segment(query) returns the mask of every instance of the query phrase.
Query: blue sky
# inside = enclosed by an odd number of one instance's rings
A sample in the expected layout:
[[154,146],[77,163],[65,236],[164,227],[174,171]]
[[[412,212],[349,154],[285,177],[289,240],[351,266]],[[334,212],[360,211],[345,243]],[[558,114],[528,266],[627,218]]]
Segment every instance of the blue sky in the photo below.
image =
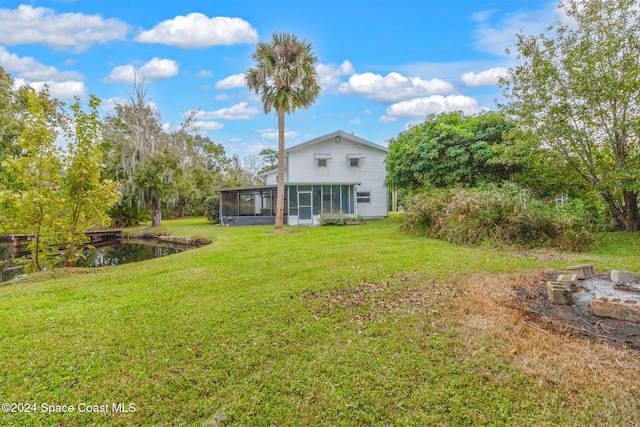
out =
[[199,131],[224,146],[228,155],[256,154],[263,148],[277,148],[277,122],[275,114],[264,115],[260,101],[243,86],[243,74],[252,64],[250,57],[256,42],[269,40],[273,32],[290,32],[311,42],[319,60],[318,71],[323,91],[311,109],[299,111],[286,118],[286,145],[289,146],[340,129],[382,145],[403,131],[408,124],[422,122],[427,114],[458,110],[473,114],[484,108],[495,109],[495,99],[502,97],[496,78],[515,62],[504,50],[515,42],[515,32],[538,34],[560,17],[556,2],[525,0],[451,0],[447,2],[415,1],[277,1],[271,2],[227,0],[209,1],[61,0],[3,1],[0,5],[0,65],[19,82],[39,87],[48,82],[54,96],[69,103],[76,94],[85,99],[93,93],[103,100],[102,113],[109,114],[114,103],[125,101],[131,90],[134,77],[148,83],[148,99],[156,105],[166,127],[177,127],[187,110],[200,109]]

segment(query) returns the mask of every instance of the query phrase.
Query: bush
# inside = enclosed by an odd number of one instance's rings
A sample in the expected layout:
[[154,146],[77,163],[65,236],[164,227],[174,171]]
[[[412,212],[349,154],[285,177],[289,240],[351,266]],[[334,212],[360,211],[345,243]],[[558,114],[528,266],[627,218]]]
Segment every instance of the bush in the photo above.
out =
[[219,224],[220,202],[218,195],[214,195],[206,198],[203,203],[204,207],[205,214],[209,222],[213,224]]
[[125,200],[113,206],[108,212],[108,213],[112,220],[112,226],[117,228],[122,227],[127,227],[138,226],[141,222],[149,220],[151,216],[151,212],[147,209],[139,208],[134,204],[128,204]]
[[329,213],[325,214],[320,214],[320,222],[322,226],[341,226],[346,225],[348,219],[346,214],[340,213],[336,213],[332,214]]
[[584,250],[593,243],[593,235],[586,221],[573,211],[558,209],[533,198],[530,193],[513,184],[509,184],[500,188],[494,185],[483,188],[465,189],[460,188],[448,189],[434,189],[414,197],[409,204],[404,226],[410,231],[417,233],[424,233],[436,238],[459,244],[479,245],[483,244],[516,246],[528,248],[546,246],[551,246],[571,250]]

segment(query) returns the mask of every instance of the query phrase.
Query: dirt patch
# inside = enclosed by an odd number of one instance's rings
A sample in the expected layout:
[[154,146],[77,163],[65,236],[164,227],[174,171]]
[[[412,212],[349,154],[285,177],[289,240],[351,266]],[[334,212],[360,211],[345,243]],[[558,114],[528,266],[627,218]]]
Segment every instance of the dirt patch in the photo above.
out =
[[[545,327],[559,332],[574,334],[596,340],[605,341],[611,344],[640,351],[640,324],[634,322],[611,319],[594,316],[588,304],[593,295],[591,290],[581,287],[580,291],[574,294],[574,304],[566,306],[551,303],[547,296],[546,281],[556,279],[559,273],[549,272],[515,287],[516,306],[523,311],[527,319]],[[605,283],[606,276],[599,276],[593,280]]]
[[338,308],[350,308],[355,316],[355,322],[361,325],[370,322],[381,322],[386,320],[389,313],[395,313],[397,317],[402,317],[420,312],[438,313],[440,304],[450,296],[457,294],[453,285],[427,283],[421,276],[409,274],[411,275],[397,275],[389,277],[389,280],[376,283],[365,282],[357,284],[351,283],[339,288],[330,291],[320,292],[310,292],[303,295],[303,299],[314,302],[312,310],[315,316],[323,316],[331,313]]
[[275,229],[267,233],[267,234],[274,235],[282,235],[297,234],[302,232],[298,230],[290,228],[283,228],[279,229]]
[[[546,300],[546,282],[549,276],[558,273],[549,271],[540,273],[486,275],[480,274],[465,279],[459,284],[464,297],[456,299],[458,309],[454,314],[459,320],[458,333],[470,352],[489,350],[503,355],[530,377],[535,378],[539,388],[549,390],[561,390],[566,403],[577,408],[593,405],[602,405],[605,411],[629,414],[629,425],[636,425],[640,420],[637,403],[640,398],[640,371],[638,367],[639,350],[636,346],[637,336],[626,336],[638,332],[640,325],[608,319],[596,319],[581,308],[562,306],[553,306]],[[590,390],[585,395],[578,390]],[[595,396],[602,396],[605,403]]]

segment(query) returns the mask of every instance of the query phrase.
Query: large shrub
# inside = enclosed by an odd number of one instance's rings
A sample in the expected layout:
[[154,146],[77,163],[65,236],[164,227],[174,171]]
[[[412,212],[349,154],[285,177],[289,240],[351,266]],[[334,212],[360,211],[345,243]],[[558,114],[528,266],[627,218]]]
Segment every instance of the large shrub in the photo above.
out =
[[433,237],[459,244],[479,245],[483,244],[504,245],[527,247],[553,246],[571,250],[585,250],[594,240],[586,221],[573,211],[560,209],[533,198],[530,193],[513,184],[502,187],[492,186],[470,189],[433,189],[414,197],[409,204],[405,220],[405,226],[409,231],[428,234]]
[[213,224],[219,224],[220,203],[220,199],[217,195],[213,195],[206,198],[203,203],[205,214],[209,222]]

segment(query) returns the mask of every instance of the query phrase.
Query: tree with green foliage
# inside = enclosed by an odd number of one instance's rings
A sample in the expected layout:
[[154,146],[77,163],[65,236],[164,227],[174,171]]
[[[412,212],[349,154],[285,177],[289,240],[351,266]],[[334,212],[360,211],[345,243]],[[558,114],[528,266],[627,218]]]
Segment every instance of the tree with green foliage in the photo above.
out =
[[180,157],[179,172],[176,176],[175,196],[168,201],[167,209],[172,209],[176,216],[183,217],[189,212],[196,212],[203,215],[205,208],[204,201],[207,197],[212,195],[213,189],[223,184],[224,174],[230,162],[225,153],[224,147],[220,144],[216,144],[207,137],[199,135],[184,134],[179,138],[174,138],[174,142],[178,145],[183,154]]
[[278,156],[278,152],[275,150],[270,148],[266,148],[259,151],[259,156],[261,157],[263,165],[259,172],[261,174],[272,170],[277,169]]
[[290,114],[300,108],[306,109],[313,105],[320,91],[320,87],[317,81],[317,72],[315,66],[318,60],[312,50],[312,45],[304,40],[299,40],[295,35],[284,33],[273,33],[271,43],[259,42],[252,57],[256,64],[254,68],[249,68],[245,77],[245,81],[249,89],[260,96],[265,114],[271,113],[272,109],[276,109],[278,120],[278,168],[275,228],[282,228],[284,216],[284,180],[285,158],[284,148],[285,120],[285,114]]
[[161,226],[161,205],[163,200],[170,195],[174,188],[174,179],[179,161],[177,152],[171,144],[171,139],[162,127],[160,113],[146,100],[147,88],[142,85],[134,85],[134,89],[129,101],[115,106],[116,114],[107,116],[105,120],[105,148],[108,153],[111,177],[120,182],[123,198],[120,203],[139,207],[148,206],[151,210],[152,227]]
[[568,23],[559,22],[544,34],[530,36],[519,33],[516,46],[517,64],[501,81],[507,100],[504,110],[516,119],[520,127],[535,136],[538,146],[551,155],[560,156],[574,170],[587,187],[599,194],[606,203],[618,230],[640,231],[640,214],[638,208],[638,195],[640,191],[640,31],[640,11],[637,0],[568,0],[559,3],[568,18]]
[[490,161],[499,156],[504,138],[513,127],[513,123],[504,115],[498,112],[485,112],[467,117],[461,111],[428,116],[424,123],[413,126],[390,141],[386,164],[388,186],[413,190],[430,187],[473,186],[481,183],[498,182],[508,179],[518,166],[493,163]]
[[0,66],[0,164],[7,157],[17,154],[18,149],[17,138],[20,133],[20,129],[21,125],[16,116],[16,98],[17,94],[13,87],[14,81],[11,76]]
[[50,256],[57,248],[64,226],[62,218],[63,202],[61,195],[63,164],[62,151],[55,143],[57,136],[47,119],[47,96],[30,89],[26,93],[26,110],[28,114],[24,116],[17,141],[19,154],[7,156],[2,163],[4,171],[0,176],[0,232],[31,234],[33,238],[29,246],[32,256],[32,261],[37,269],[42,269]]
[[98,98],[91,95],[89,101],[89,112],[83,112],[80,101],[76,96],[75,102],[71,107],[73,114],[73,128],[68,136],[69,140],[67,164],[65,171],[61,194],[63,199],[65,214],[63,240],[57,243],[65,243],[65,264],[72,264],[77,251],[78,246],[87,241],[86,231],[95,226],[104,227],[110,225],[110,219],[106,211],[120,198],[117,183],[103,179],[102,172],[104,165],[103,153],[101,147],[100,117],[97,109],[100,103]]
[[157,109],[146,100],[147,88],[142,85],[135,85],[128,102],[116,105],[116,113],[105,118],[103,150],[106,154],[108,172],[111,178],[121,183],[122,199],[111,212],[119,225],[133,225],[142,220],[145,207],[151,210],[152,227],[160,226],[162,218],[162,209],[169,210],[178,216],[185,215],[188,206],[197,204],[202,214],[203,210],[202,203],[207,196],[211,195],[212,189],[223,181],[223,174],[229,163],[222,146],[214,143],[208,138],[193,134],[197,129],[197,110],[189,111],[177,130],[164,130],[161,121],[161,116]]
[[[28,106],[34,102],[29,98],[34,96],[33,89],[28,86],[16,88],[14,79],[0,67],[0,174],[2,170],[2,162],[5,158],[21,154],[21,149],[18,139],[24,128],[27,117],[31,115]],[[42,109],[42,119],[46,121],[51,128],[64,128],[66,124],[66,116],[64,112],[64,104],[56,99],[51,97],[47,85],[35,94]]]

